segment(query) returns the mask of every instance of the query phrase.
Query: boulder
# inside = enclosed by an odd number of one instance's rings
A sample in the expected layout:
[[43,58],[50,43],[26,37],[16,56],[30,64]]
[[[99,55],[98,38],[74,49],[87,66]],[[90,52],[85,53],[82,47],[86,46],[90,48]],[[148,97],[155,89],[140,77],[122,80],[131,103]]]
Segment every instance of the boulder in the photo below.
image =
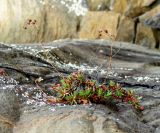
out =
[[[141,122],[138,122],[138,117],[134,112],[128,111],[124,111],[124,113],[118,114],[118,112],[114,112],[110,109],[104,106],[100,105],[92,105],[80,106],[76,106],[52,107],[48,108],[44,106],[41,106],[41,108],[37,108],[34,110],[25,111],[21,116],[20,120],[14,128],[14,133],[68,133],[120,133],[136,133],[134,132],[140,133],[144,131],[145,133],[149,133],[154,130]],[[128,120],[128,122],[126,118],[124,117],[127,116]],[[124,122],[126,121],[127,123]]]
[[157,6],[151,10],[147,12],[139,17],[140,22],[144,23],[144,24],[153,28],[155,28],[160,29],[160,5]]
[[153,29],[144,25],[141,23],[140,22],[137,26],[137,30],[135,43],[138,44],[145,46],[149,48],[156,48],[156,40]]
[[112,3],[112,7],[111,9],[116,12],[125,14],[126,16],[131,17],[136,17],[150,9],[149,6],[155,2],[157,0],[114,0]]
[[[77,20],[77,15],[72,11],[76,8],[73,9],[71,5],[76,4],[72,2],[71,2],[67,5],[71,7],[66,7],[67,3],[62,3],[62,1],[44,0],[45,1],[35,0],[25,0],[21,1],[13,0],[1,0],[0,3],[0,40],[1,42],[14,43],[21,43],[42,42],[46,42],[62,38],[71,38],[76,36],[77,25],[78,21]],[[79,9],[78,6],[77,9]]]
[[114,36],[116,36],[117,32],[117,28],[120,16],[120,14],[112,12],[108,11],[110,12],[103,12],[105,11],[101,12],[91,11],[86,14],[82,20],[80,28],[79,37],[79,38],[92,39],[97,39],[101,38],[106,39],[110,39],[110,36],[108,36],[108,34],[106,34],[99,36],[99,31],[103,30],[107,30],[109,34]]
[[87,0],[88,6],[90,11],[94,11],[105,10],[109,9],[110,4],[111,0]]
[[135,22],[130,18],[123,16],[122,16],[120,20],[119,27],[118,25],[116,40],[118,41],[131,42],[132,44],[134,37],[134,33],[135,35],[134,31],[135,32],[134,30],[135,26]]

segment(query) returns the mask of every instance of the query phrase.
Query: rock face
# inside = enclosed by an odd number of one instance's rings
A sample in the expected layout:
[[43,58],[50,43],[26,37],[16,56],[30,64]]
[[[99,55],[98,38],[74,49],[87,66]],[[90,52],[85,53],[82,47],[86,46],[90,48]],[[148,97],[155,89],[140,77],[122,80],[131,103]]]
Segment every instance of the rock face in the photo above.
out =
[[147,12],[141,16],[139,18],[140,21],[149,26],[153,28],[157,28],[160,29],[160,5],[158,5],[158,6]]
[[1,90],[2,88],[0,87],[0,108],[1,106],[0,111],[0,132],[3,133],[11,133],[13,129],[14,124],[19,120],[20,114],[20,104],[18,100],[18,99],[13,91],[7,90]]
[[116,40],[119,41],[129,42],[133,42],[134,37],[135,33],[134,28],[135,28],[135,24],[133,20],[127,17],[123,16],[122,16],[120,20],[118,30],[117,28],[117,33]]
[[[27,82],[30,78],[33,82],[35,78],[41,77],[47,80],[53,76],[55,76],[56,71],[60,72],[67,73],[72,71],[74,67],[69,65],[71,63],[77,65],[82,65],[82,68],[78,67],[77,69],[83,69],[83,64],[88,64],[94,67],[96,66],[102,66],[101,69],[104,68],[107,72],[108,57],[110,54],[110,44],[113,48],[113,54],[116,53],[113,60],[113,67],[114,71],[118,71],[121,74],[119,69],[124,66],[129,68],[133,71],[139,71],[143,73],[147,72],[149,74],[150,66],[154,68],[154,64],[157,66],[160,59],[160,55],[158,51],[156,52],[153,50],[148,50],[147,48],[127,43],[108,41],[99,40],[95,41],[87,40],[65,40],[63,41],[56,41],[49,44],[43,45],[14,45],[8,46],[2,45],[0,48],[0,63],[0,67],[6,68],[8,74],[13,76],[17,80],[21,82]],[[125,72],[131,73],[131,71],[127,70]],[[159,71],[155,71],[155,73],[159,74]],[[125,78],[120,76],[120,80]],[[134,73],[132,73],[133,78],[134,77]],[[122,68],[122,73],[124,72]]]
[[101,38],[110,39],[110,37],[106,35],[103,36],[99,36],[99,31],[103,30],[107,30],[110,34],[116,36],[117,32],[118,21],[120,16],[118,13],[116,14],[112,12],[88,12],[86,16],[83,19],[81,23],[81,28],[79,29],[81,29],[79,33],[79,37],[85,39],[83,38],[88,39],[86,38],[92,39],[96,39]]
[[[159,67],[160,55],[159,51],[150,50],[144,47],[126,43],[100,40],[93,41],[93,40],[65,40],[61,41],[57,41],[43,45],[36,44],[16,45],[9,45],[0,44],[0,70],[4,69],[6,74],[0,73],[0,108],[0,121],[0,132],[3,133],[52,133],[75,133],[102,133],[106,132],[113,133],[157,133],[160,127],[159,123],[160,105],[160,71]],[[98,79],[100,82],[107,81],[111,79],[118,82],[127,89],[133,88],[138,95],[142,96],[141,103],[145,109],[143,112],[137,112],[127,104],[117,103],[115,107],[107,105],[80,105],[74,106],[54,105],[46,105],[45,100],[45,94],[49,93],[50,86],[59,81],[61,76],[77,70],[80,70],[94,79]],[[112,69],[108,69],[108,56],[110,53],[110,46],[112,46],[114,56],[112,59]],[[35,79],[40,77],[44,80],[35,86]],[[19,101],[16,96],[23,102],[22,106],[19,106]],[[20,115],[19,109],[22,111]]]
[[96,11],[105,10],[109,9],[111,0],[87,0],[88,6],[90,11]]
[[130,17],[134,17],[138,16],[148,10],[149,10],[149,6],[154,2],[157,0],[140,0],[142,1],[136,0],[130,0],[130,3],[128,8],[125,14]]
[[151,4],[155,2],[157,0],[140,0],[142,1],[136,0],[115,0],[113,3],[112,8],[115,12],[122,13],[129,17],[135,17],[143,13],[148,10],[150,9],[148,8]]
[[[32,113],[24,113],[22,116],[20,121],[14,129],[14,133],[36,133],[34,132],[43,133],[95,133],[127,133],[128,131],[131,133],[144,131],[147,133],[151,133],[152,129],[140,122],[136,124],[141,127],[137,126],[135,130],[131,128],[131,122],[128,122],[125,126],[123,119],[125,119],[124,116],[125,113],[129,115],[131,119],[133,116],[132,122],[136,121],[136,117],[137,117],[135,113],[131,113],[131,111],[125,112],[119,115],[118,116],[118,112],[116,113],[112,113],[112,110],[109,109],[104,106],[100,105],[96,106],[97,105],[87,106],[89,105],[86,106],[79,106],[75,107],[71,106],[62,107],[60,108],[54,107],[55,111],[47,110],[45,106],[44,108],[43,106],[38,110],[32,111]],[[126,131],[124,129],[125,127]]]
[[[22,1],[10,0],[1,0],[0,3],[0,35],[0,41],[6,42],[9,43],[20,43],[41,42],[46,42],[62,38],[71,38],[76,37],[77,23],[78,23],[76,15],[73,12],[69,13],[69,11],[67,7],[63,5],[60,1],[46,0],[42,1],[36,0],[26,0]],[[29,25],[27,24],[30,19],[32,20],[36,20],[36,24],[32,25],[32,24]]]
[[[92,39],[112,39],[107,35],[102,34],[104,35],[99,36],[98,31],[102,29],[107,31],[116,37],[113,40],[121,41],[130,42],[138,44],[143,45],[149,48],[159,48],[158,32],[159,18],[159,6],[157,2],[157,0],[140,0],[142,1],[136,0],[114,0],[107,2],[110,5],[107,5],[111,11],[107,11],[106,13],[102,10],[106,10],[105,5],[106,0],[93,1],[95,0],[92,0],[88,1],[88,5],[89,3],[90,10],[94,10],[87,13],[82,19],[79,34],[79,38]],[[100,9],[103,11],[95,12],[95,11],[98,6],[101,7],[102,2],[104,6],[104,7]],[[108,15],[112,12],[112,16]],[[146,27],[141,24],[142,23],[147,26]],[[146,30],[149,33],[145,33]],[[102,14],[107,14],[105,15]],[[139,19],[136,18],[138,17]]]
[[[0,41],[11,44],[12,43],[25,43],[48,42],[59,39],[70,38],[101,39],[108,39],[136,43],[144,46],[144,40],[147,41],[145,46],[150,46],[147,44],[151,43],[151,45],[156,47],[149,47],[160,49],[160,44],[158,38],[158,31],[160,28],[160,4],[159,0],[26,0],[22,1],[10,0],[0,0]],[[142,23],[148,27],[154,30],[154,35],[156,40],[152,39],[145,39],[149,36],[147,34],[143,34],[138,42],[136,41],[136,37],[139,33],[137,31],[139,23]],[[103,30],[107,31],[115,37],[111,38],[106,35],[99,36],[98,30]],[[156,42],[156,45],[152,45]]]
[[155,48],[156,46],[156,38],[155,38],[153,30],[151,28],[144,25],[140,23],[140,25],[139,23],[137,27],[136,42],[138,44],[140,44],[147,47],[151,48]]
[[117,12],[123,14],[126,12],[127,8],[128,4],[129,6],[129,1],[127,0],[112,0],[111,10],[114,10],[112,11]]

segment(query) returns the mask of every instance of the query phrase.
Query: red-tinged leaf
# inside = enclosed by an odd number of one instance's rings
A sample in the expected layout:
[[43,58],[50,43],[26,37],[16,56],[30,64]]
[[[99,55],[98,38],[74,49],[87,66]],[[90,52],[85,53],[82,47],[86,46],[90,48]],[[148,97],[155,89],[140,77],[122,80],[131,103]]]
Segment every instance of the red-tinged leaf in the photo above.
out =
[[139,109],[139,110],[143,111],[144,110],[144,106],[140,106]]
[[5,75],[5,70],[2,68],[0,68],[0,75]]
[[108,89],[105,85],[101,85],[101,88],[105,91]]

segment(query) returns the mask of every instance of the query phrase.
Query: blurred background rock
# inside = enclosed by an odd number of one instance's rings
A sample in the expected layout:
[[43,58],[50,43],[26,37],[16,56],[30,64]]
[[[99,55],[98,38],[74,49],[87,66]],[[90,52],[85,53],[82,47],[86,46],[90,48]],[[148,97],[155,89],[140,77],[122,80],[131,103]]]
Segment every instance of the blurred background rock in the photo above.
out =
[[[114,40],[134,43],[145,46],[149,48],[153,48],[160,49],[160,0],[22,0],[0,0],[0,41],[6,43],[35,43],[40,42],[40,43],[53,41],[53,40],[69,38],[90,39],[111,39],[106,36],[99,37],[98,34],[99,30],[108,30],[109,33],[115,36]],[[36,24],[28,24],[28,20],[36,20]]]

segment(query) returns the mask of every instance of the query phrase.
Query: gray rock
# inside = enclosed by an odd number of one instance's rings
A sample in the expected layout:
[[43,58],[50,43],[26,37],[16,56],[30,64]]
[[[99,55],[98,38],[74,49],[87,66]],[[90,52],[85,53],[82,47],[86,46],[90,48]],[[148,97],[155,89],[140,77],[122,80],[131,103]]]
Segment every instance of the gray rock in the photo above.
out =
[[158,129],[157,127],[155,133],[160,133],[160,127]]
[[151,10],[147,12],[139,17],[139,20],[145,24],[153,28],[160,29],[160,6],[158,3],[157,6]]
[[[125,122],[125,120],[123,114],[121,114],[114,112],[106,107],[101,105],[94,105],[90,106],[86,105],[88,106],[72,106],[58,107],[54,107],[55,110],[53,111],[44,106],[33,111],[29,111],[25,110],[25,111],[22,115],[20,120],[14,128],[14,132],[17,133],[36,133],[34,132],[43,133],[95,133],[128,133],[126,132],[135,133],[135,132],[139,133],[143,132],[150,133],[154,130],[148,126],[147,126],[141,122],[138,122],[138,118],[136,114],[132,112],[132,113],[125,112],[124,115],[128,114],[129,120],[128,118],[128,122]],[[130,119],[131,117],[134,119]]]
[[[18,122],[14,128],[14,133],[36,133],[34,132],[42,133],[49,132],[61,133],[65,132],[73,133],[71,132],[94,133],[102,133],[106,132],[111,133],[144,133],[153,133],[159,127],[159,123],[160,115],[159,117],[160,93],[160,71],[159,67],[160,55],[159,51],[151,50],[144,47],[127,43],[106,41],[102,40],[60,40],[62,41],[57,41],[43,45],[39,45],[35,44],[31,45],[28,44],[24,45],[0,45],[0,67],[5,69],[7,76],[0,78],[0,87],[13,90],[18,87],[19,92],[18,94],[23,96],[26,94],[33,94],[37,100],[31,104],[24,104],[23,112]],[[118,82],[127,89],[133,88],[142,98],[141,102],[145,109],[142,113],[138,113],[129,106],[125,104],[117,104],[117,110],[110,109],[108,106],[97,105],[91,106],[68,106],[64,107],[50,106],[40,106],[42,99],[40,94],[34,93],[40,90],[40,86],[35,86],[35,79],[41,77],[44,79],[40,84],[44,91],[48,92],[48,87],[59,80],[62,73],[64,75],[77,70],[85,71],[86,75],[90,74],[90,76],[101,81],[105,79],[108,80],[112,79]],[[18,111],[15,112],[15,108],[18,108],[16,98],[13,98],[12,91],[3,90],[0,94],[0,107],[5,107],[0,110],[3,121],[6,121],[1,128],[1,130],[11,131],[12,129],[5,126],[6,122],[11,124],[17,122],[19,115]],[[112,69],[108,69],[108,59],[110,52],[110,46],[112,46],[114,55],[112,59]],[[11,83],[6,79],[13,79]],[[34,100],[26,96],[25,99]]]
[[5,90],[1,90],[0,88],[0,133],[11,133],[12,131],[12,129],[15,123],[19,120],[20,114],[20,104],[18,99],[17,98],[17,97],[13,91]]
[[[44,79],[44,82],[54,79],[58,79],[57,76],[61,73],[69,73],[78,69],[94,75],[95,77],[99,76],[107,76],[110,78],[117,80],[121,82],[126,82],[130,84],[137,85],[144,84],[152,87],[158,84],[160,84],[159,79],[160,81],[159,74],[160,74],[159,67],[160,53],[154,50],[150,50],[144,47],[135,45],[130,45],[130,43],[114,42],[110,41],[98,40],[60,40],[62,41],[57,41],[43,45],[15,45],[11,45],[11,48],[4,47],[2,50],[0,48],[0,54],[3,56],[0,56],[0,67],[6,68],[6,72],[12,77],[21,83],[34,82],[35,79],[41,77]],[[108,62],[110,51],[110,46],[112,46],[113,50],[114,57],[112,59],[112,70],[110,75],[108,69],[109,64]]]

